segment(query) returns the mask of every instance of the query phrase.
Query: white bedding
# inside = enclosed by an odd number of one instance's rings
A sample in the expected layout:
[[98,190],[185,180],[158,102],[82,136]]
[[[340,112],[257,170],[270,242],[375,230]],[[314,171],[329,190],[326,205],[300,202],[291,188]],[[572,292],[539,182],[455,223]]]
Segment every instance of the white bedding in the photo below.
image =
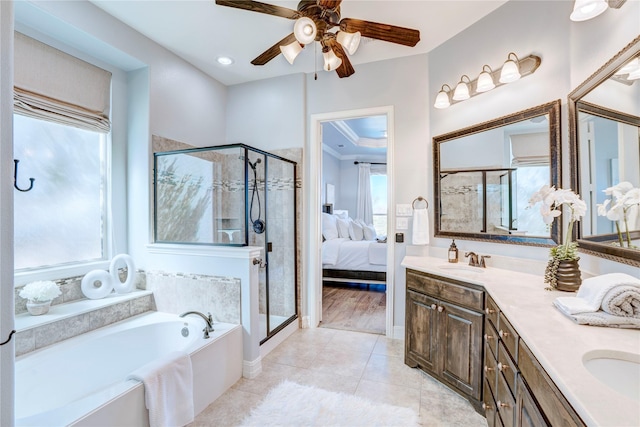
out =
[[325,240],[322,245],[322,260],[324,269],[353,270],[382,272],[386,271],[386,243],[379,243],[376,241],[355,241],[344,238]]

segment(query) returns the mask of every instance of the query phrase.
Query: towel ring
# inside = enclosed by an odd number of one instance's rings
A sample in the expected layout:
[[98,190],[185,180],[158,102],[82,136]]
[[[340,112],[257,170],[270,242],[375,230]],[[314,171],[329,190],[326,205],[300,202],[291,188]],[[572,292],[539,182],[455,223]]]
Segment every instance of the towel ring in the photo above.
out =
[[412,208],[415,210],[416,207],[415,206],[416,202],[424,201],[425,205],[426,203],[426,207],[428,210],[428,203],[426,199],[421,196],[418,196],[412,203]]

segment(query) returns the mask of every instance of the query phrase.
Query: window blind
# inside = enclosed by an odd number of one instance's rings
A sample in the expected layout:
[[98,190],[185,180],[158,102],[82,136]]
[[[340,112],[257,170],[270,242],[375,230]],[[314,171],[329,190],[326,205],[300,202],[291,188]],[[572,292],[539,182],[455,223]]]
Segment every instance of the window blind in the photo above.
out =
[[84,129],[106,133],[110,132],[110,97],[111,73],[20,33],[16,32],[14,51],[14,112],[31,117],[55,122]]
[[549,137],[548,133],[532,133],[528,134],[519,134],[510,136],[512,156],[512,166],[536,166],[549,165],[550,159]]

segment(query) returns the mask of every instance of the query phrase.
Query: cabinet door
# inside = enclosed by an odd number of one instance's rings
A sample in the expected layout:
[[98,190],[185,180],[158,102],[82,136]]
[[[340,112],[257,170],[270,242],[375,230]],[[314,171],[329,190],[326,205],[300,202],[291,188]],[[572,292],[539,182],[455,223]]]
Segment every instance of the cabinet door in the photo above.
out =
[[517,385],[516,412],[516,427],[545,427],[549,425],[544,418],[533,398],[530,393],[527,386],[523,382],[522,377],[518,376]]
[[439,335],[442,339],[440,349],[442,356],[442,376],[444,380],[465,394],[477,400],[481,398],[482,364],[482,346],[483,315],[451,304],[440,302],[438,307],[439,315]]
[[405,361],[408,365],[414,367],[419,365],[423,368],[435,373],[437,368],[436,360],[437,350],[437,313],[438,301],[425,295],[409,290],[407,292],[406,314]]

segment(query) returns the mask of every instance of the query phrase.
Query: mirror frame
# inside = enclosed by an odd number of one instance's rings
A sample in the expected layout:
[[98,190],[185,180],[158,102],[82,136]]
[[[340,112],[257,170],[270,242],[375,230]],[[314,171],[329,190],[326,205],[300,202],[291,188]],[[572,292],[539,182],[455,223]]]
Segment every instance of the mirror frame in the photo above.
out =
[[548,114],[549,118],[550,177],[550,185],[554,185],[557,189],[561,184],[561,141],[560,114],[561,100],[554,101],[492,120],[442,135],[433,138],[434,203],[434,236],[442,238],[458,238],[466,240],[487,241],[492,242],[536,246],[554,246],[562,241],[562,234],[561,219],[552,223],[550,237],[509,235],[444,231],[440,229],[440,144],[455,139],[493,129]]
[[[624,48],[568,95],[569,129],[570,163],[571,187],[575,189],[580,189],[580,175],[578,130],[578,102],[586,95],[614,74],[615,70],[640,53],[640,35]],[[577,240],[579,247],[579,251],[592,255],[633,266],[640,267],[640,250],[635,250],[617,247],[603,243],[611,240],[612,235],[599,235],[582,238],[581,224],[577,221],[574,236]],[[633,235],[640,235],[640,231]]]

